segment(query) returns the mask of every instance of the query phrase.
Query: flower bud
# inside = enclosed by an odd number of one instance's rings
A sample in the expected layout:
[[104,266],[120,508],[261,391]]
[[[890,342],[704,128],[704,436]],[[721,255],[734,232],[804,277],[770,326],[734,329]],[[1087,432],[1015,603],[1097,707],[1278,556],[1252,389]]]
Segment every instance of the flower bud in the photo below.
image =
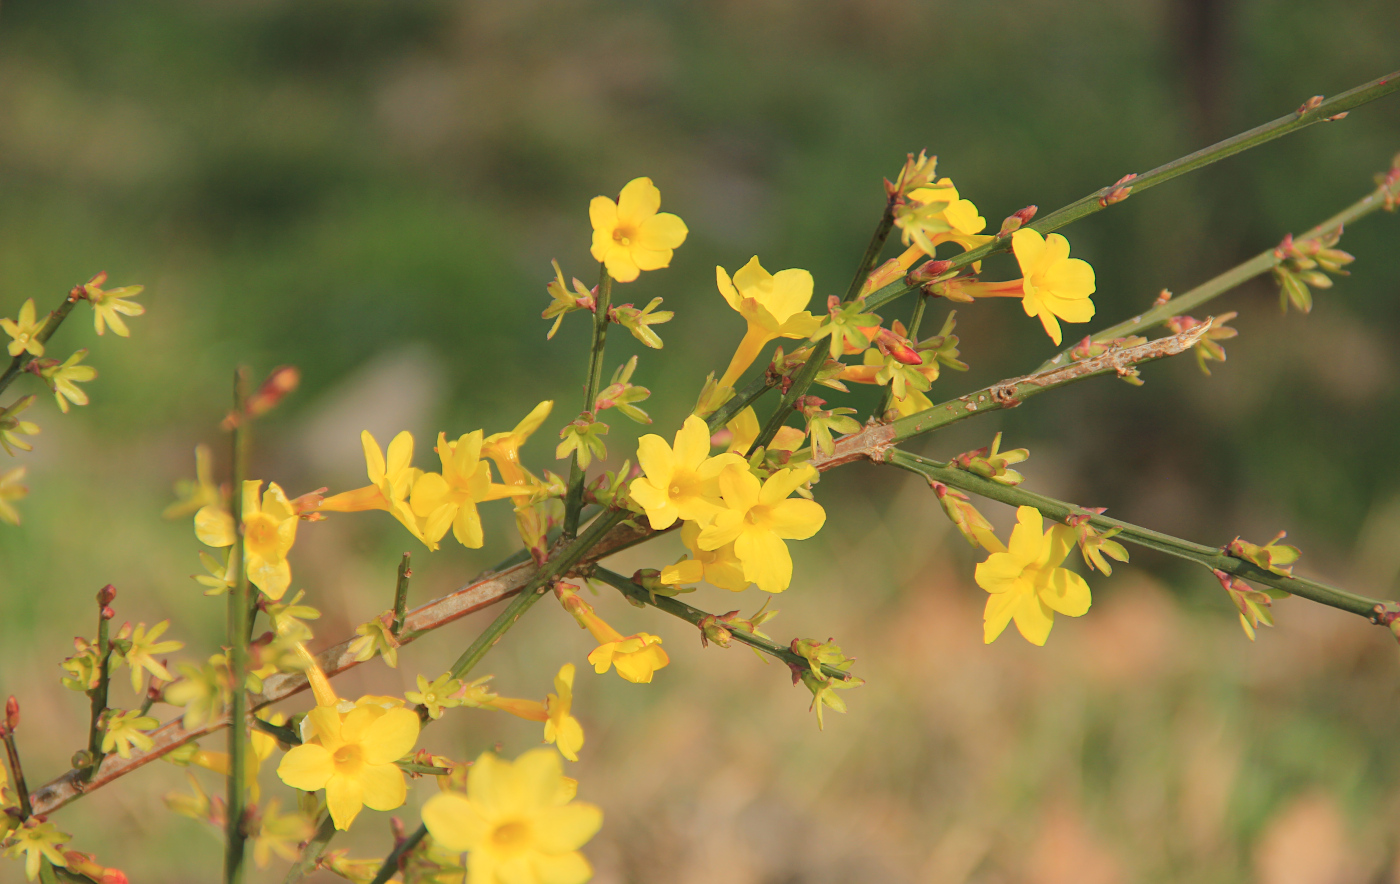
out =
[[16,697],[11,695],[6,702],[5,711],[5,725],[8,732],[13,733],[18,727],[20,720],[20,711],[18,702]]
[[101,589],[97,594],[97,601],[100,606],[108,606],[113,602],[117,594],[114,585],[108,584]]

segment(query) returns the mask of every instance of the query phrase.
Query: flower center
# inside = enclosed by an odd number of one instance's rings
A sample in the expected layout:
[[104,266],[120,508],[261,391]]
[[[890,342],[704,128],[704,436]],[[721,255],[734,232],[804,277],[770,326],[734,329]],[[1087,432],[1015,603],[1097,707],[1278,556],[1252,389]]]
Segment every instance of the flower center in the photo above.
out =
[[515,853],[528,846],[531,840],[531,830],[528,822],[522,821],[508,821],[497,826],[492,832],[490,838],[492,846],[497,850],[504,853]]
[[632,238],[637,234],[631,227],[619,227],[614,230],[613,235],[614,241],[623,246],[630,246]]
[[337,749],[333,754],[333,759],[338,771],[345,773],[353,773],[358,770],[362,762],[362,754],[360,746],[356,744],[347,744]]
[[245,524],[245,536],[247,545],[250,552],[264,556],[275,551],[278,547],[278,524],[276,520],[264,513],[258,513],[248,518]]

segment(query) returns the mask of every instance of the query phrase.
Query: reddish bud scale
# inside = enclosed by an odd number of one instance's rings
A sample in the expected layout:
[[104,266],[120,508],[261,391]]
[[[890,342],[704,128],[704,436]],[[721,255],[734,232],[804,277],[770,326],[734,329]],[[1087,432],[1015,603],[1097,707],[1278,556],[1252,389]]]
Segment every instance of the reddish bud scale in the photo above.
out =
[[7,732],[12,733],[17,730],[20,720],[20,708],[16,697],[12,694],[8,699],[5,706],[5,725]]
[[117,592],[113,585],[109,584],[100,589],[97,595],[97,601],[99,605],[106,606],[111,604],[115,599]]

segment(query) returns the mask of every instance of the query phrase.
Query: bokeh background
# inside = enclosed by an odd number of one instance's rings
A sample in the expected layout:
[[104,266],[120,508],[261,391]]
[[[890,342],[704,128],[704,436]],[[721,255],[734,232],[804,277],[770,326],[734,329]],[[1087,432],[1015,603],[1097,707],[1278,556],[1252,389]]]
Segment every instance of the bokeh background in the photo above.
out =
[[[713,289],[713,265],[811,269],[820,297],[843,289],[905,152],[928,148],[992,224],[1030,202],[1047,211],[1103,185],[1392,70],[1400,10],[1392,0],[1183,0],[974,2],[735,0],[728,2],[249,0],[7,1],[0,12],[0,288],[7,313],[31,296],[45,309],[98,270],[147,287],[130,340],[93,336],[85,306],[50,345],[59,354],[90,346],[92,404],[64,418],[43,399],[22,527],[0,529],[0,692],[20,695],[30,782],[55,777],[85,740],[86,699],[58,686],[71,635],[90,633],[94,590],[116,584],[118,622],[170,620],[192,659],[218,646],[224,611],[186,576],[199,570],[191,525],[160,520],[174,480],[192,475],[195,443],[217,445],[234,364],[301,366],[303,389],[258,427],[255,474],[298,492],[363,484],[358,433],[416,432],[423,466],[431,435],[509,429],[538,399],[557,399],[556,419],[525,449],[532,467],[552,468],[553,433],[577,405],[587,338],[577,316],[547,345],[540,314],[551,258],[590,280],[586,200],[648,174],[692,232],[670,268],[619,289],[619,300],[667,299],[666,349],[641,360],[657,431],[670,435],[743,329]],[[974,561],[924,486],[871,466],[850,466],[821,483],[830,521],[818,539],[797,545],[797,576],[770,631],[778,638],[836,636],[868,682],[819,734],[804,691],[742,649],[701,649],[692,628],[603,595],[599,608],[622,627],[661,633],[674,663],[648,687],[580,673],[576,705],[589,739],[575,772],[608,821],[588,849],[600,882],[1264,882],[1400,881],[1397,649],[1388,631],[1297,600],[1277,604],[1278,625],[1251,645],[1211,575],[1144,552],[1094,585],[1095,607],[1035,650],[1011,633],[984,647]],[[1259,280],[1220,302],[1242,312],[1228,362],[1207,379],[1189,359],[1146,367],[1144,389],[1098,380],[920,442],[941,457],[987,443],[996,429],[1032,451],[1027,486],[1208,544],[1288,532],[1306,552],[1300,572],[1389,598],[1400,574],[1398,221],[1380,215],[1355,226],[1342,243],[1360,259],[1310,315],[1280,315],[1273,285]],[[1099,317],[1113,322],[1316,223],[1363,194],[1400,145],[1400,107],[1394,97],[1138,196],[1066,231],[1097,272]],[[160,804],[184,774],[159,763],[60,812],[57,823],[137,882],[213,880],[220,841]],[[304,526],[293,558],[297,584],[325,611],[320,640],[337,641],[390,602],[396,558],[413,541],[381,513]],[[932,392],[943,398],[1033,367],[1053,350],[1013,301],[959,311],[967,376],[946,374]],[[485,661],[503,695],[542,696],[561,661],[582,662],[589,642],[558,609],[544,605]],[[415,553],[414,603],[448,592],[517,547],[504,506],[487,510],[487,547]],[[486,620],[477,614],[406,649],[398,669],[361,667],[340,690],[396,692],[443,669]],[[499,743],[508,756],[537,744],[535,724],[465,711],[426,731],[421,745],[463,758]],[[391,837],[372,812],[340,846],[382,856]],[[618,570],[670,563],[679,551],[673,537],[618,558]],[[762,602],[704,587],[690,600],[715,612]],[[612,463],[626,456],[638,431],[613,423]],[[401,814],[410,822],[434,786],[421,780]],[[610,365],[639,348],[614,334]]]

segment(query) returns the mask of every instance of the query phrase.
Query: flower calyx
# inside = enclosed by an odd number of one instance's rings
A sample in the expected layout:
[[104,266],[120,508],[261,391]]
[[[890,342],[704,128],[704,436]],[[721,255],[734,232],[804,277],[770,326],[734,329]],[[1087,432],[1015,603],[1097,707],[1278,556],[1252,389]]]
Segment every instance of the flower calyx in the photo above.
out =
[[630,303],[608,308],[608,316],[611,321],[623,326],[639,341],[651,349],[661,349],[664,341],[649,327],[670,321],[674,316],[674,311],[656,311],[663,301],[660,296],[651,300],[645,308],[639,309]]
[[1002,433],[998,432],[990,445],[958,455],[952,460],[951,465],[991,480],[1003,485],[1014,486],[1020,484],[1024,478],[1019,472],[1008,468],[1012,465],[1029,459],[1030,453],[1028,449],[1022,448],[1001,452],[1000,448]]
[[1286,536],[1286,531],[1281,531],[1271,540],[1263,546],[1250,543],[1237,537],[1224,547],[1224,552],[1248,562],[1262,569],[1281,576],[1292,577],[1292,566],[1301,556],[1301,550],[1294,546],[1280,543]]

